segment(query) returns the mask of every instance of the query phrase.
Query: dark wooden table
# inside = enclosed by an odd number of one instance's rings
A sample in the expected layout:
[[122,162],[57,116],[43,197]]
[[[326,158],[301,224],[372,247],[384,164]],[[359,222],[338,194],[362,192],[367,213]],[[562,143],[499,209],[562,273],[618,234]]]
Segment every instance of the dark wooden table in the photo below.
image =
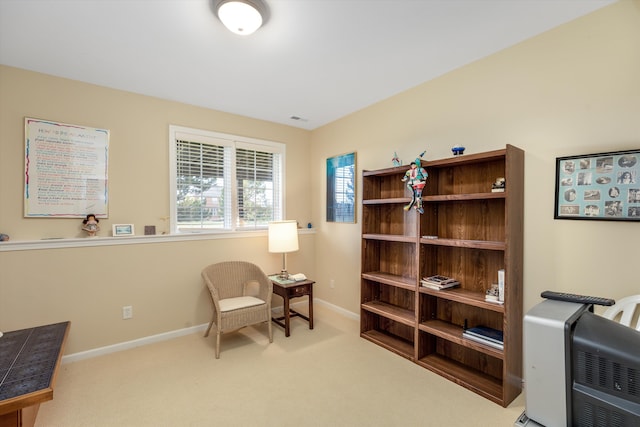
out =
[[53,399],[53,389],[64,346],[69,329],[70,321],[54,324],[7,332],[0,338],[0,427],[11,426],[33,426],[40,403]]
[[[285,329],[285,336],[290,337],[290,317],[301,317],[309,322],[309,329],[313,329],[313,284],[316,282],[311,280],[298,281],[291,283],[282,283],[272,279],[273,287],[273,293],[282,296],[284,304],[284,311],[283,316],[277,318],[272,317],[273,322],[281,326]],[[290,299],[308,295],[309,313],[308,317],[290,308]]]

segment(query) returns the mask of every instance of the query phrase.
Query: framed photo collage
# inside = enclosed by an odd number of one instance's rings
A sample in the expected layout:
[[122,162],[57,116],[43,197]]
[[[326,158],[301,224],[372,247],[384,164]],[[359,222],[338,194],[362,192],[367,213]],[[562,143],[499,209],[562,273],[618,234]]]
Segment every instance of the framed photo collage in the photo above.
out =
[[640,150],[632,150],[579,156],[561,157],[556,159],[555,211],[554,218],[560,219],[618,220],[627,221],[640,221]]

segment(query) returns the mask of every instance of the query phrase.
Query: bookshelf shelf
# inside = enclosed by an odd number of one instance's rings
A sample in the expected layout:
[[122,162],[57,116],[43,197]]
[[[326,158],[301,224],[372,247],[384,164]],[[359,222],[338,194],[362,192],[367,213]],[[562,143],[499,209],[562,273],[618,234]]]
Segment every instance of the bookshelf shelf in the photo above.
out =
[[383,333],[383,332],[375,330],[370,330],[360,336],[406,358],[411,359],[414,351],[412,342],[407,341],[400,339],[395,336]]
[[435,290],[421,286],[419,290],[420,293],[431,295],[435,297],[460,302],[466,305],[478,307],[488,310],[504,313],[504,305],[485,301],[485,294],[468,290],[463,288],[455,288],[444,290]]
[[413,326],[415,319],[413,312],[390,304],[377,301],[367,302],[362,304],[362,309],[368,311],[395,321],[409,326]]
[[502,381],[499,380],[489,375],[484,374],[480,371],[468,368],[466,365],[446,359],[436,354],[432,354],[422,358],[417,361],[418,364],[470,390],[496,403],[501,404],[504,399],[503,394]]
[[415,278],[410,278],[389,274],[382,272],[377,271],[375,272],[362,272],[362,278],[378,282],[380,283],[407,289],[408,290],[414,290],[415,286]]

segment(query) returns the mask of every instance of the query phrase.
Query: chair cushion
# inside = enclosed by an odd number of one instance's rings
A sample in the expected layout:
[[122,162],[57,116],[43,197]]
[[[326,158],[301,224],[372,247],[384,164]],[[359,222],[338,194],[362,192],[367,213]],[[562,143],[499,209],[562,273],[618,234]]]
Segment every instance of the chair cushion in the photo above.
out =
[[245,308],[262,304],[265,304],[265,301],[259,299],[252,296],[244,296],[240,297],[236,297],[223,299],[219,301],[220,308],[221,312],[226,312],[243,308]]

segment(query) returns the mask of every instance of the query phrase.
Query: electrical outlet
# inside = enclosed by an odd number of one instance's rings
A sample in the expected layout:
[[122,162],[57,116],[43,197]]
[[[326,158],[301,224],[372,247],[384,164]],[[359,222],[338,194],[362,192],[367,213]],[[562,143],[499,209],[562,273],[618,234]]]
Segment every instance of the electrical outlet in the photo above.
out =
[[133,310],[132,306],[123,306],[122,309],[122,318],[125,319],[131,319],[133,316]]
[[330,288],[333,288],[331,289],[335,288],[335,281],[334,279],[330,279],[329,286],[330,284]]

